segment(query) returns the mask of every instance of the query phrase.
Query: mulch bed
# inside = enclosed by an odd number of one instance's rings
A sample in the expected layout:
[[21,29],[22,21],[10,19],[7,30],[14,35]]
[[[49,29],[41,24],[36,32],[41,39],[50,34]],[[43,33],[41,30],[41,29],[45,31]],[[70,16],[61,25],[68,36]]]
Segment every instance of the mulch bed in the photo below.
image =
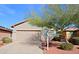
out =
[[46,48],[46,46],[42,46],[44,47],[42,48],[45,54],[79,54],[79,45],[74,45],[74,48],[71,50],[63,50],[59,48],[59,46],[61,43],[62,42],[53,41],[52,44],[51,43],[48,51]]

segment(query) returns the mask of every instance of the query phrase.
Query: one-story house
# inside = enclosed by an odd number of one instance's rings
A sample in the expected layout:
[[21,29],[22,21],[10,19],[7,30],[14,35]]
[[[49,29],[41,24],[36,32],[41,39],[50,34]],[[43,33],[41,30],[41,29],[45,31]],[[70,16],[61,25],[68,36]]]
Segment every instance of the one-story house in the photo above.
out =
[[[12,26],[13,30],[12,37],[13,40],[17,42],[17,41],[20,42],[32,43],[32,41],[36,41],[41,38],[38,38],[40,33],[40,30],[43,28],[35,26],[34,26],[30,24],[29,24],[28,20],[24,20],[26,21],[20,22]],[[34,42],[37,43],[39,42]]]
[[[33,39],[35,41],[38,40],[40,32],[42,29],[41,27],[38,27],[30,24],[29,21],[30,20],[26,20],[22,22],[20,22],[12,26],[13,30],[12,34],[12,38],[14,41],[23,42],[28,42],[26,43],[31,42],[32,42]],[[74,25],[71,24],[69,25],[68,26],[64,28],[64,32],[61,34],[63,34],[65,38],[69,38],[71,35],[72,33],[72,37],[79,37],[79,28]],[[36,39],[37,40],[35,40],[35,39]]]
[[4,27],[0,26],[0,40],[4,37],[11,37],[12,35],[12,30]]
[[72,37],[79,37],[79,26],[78,28],[75,24],[72,24],[68,25],[68,26],[64,28],[64,33],[63,31],[64,38],[65,36],[67,40],[68,39]]

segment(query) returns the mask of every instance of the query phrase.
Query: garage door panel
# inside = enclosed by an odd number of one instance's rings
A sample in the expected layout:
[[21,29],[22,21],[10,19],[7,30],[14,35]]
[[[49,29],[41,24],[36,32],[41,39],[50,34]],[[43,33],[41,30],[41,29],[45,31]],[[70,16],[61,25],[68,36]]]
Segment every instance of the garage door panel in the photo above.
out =
[[17,31],[16,33],[17,37],[16,35],[17,41],[24,42],[31,44],[35,44],[33,43],[38,44],[39,44],[40,40],[40,32],[36,31],[37,32],[33,31]]

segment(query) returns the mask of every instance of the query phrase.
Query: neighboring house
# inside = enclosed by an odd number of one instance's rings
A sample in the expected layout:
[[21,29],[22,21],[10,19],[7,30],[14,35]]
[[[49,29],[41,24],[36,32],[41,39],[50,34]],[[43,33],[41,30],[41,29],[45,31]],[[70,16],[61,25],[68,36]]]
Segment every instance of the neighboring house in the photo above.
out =
[[0,26],[0,40],[4,37],[11,37],[12,35],[12,30],[4,27]]
[[[32,26],[31,24],[29,24],[28,20],[25,20],[25,21],[18,23],[12,26],[13,30],[12,38],[14,41],[18,41],[18,42],[34,43],[32,41],[38,41],[39,39],[40,30],[42,29],[40,27]],[[36,42],[35,42],[36,43]],[[38,43],[38,42],[37,43]]]
[[67,39],[73,37],[79,37],[79,27],[78,27],[74,24],[70,24],[69,26],[65,27],[63,34],[65,38],[66,36]]

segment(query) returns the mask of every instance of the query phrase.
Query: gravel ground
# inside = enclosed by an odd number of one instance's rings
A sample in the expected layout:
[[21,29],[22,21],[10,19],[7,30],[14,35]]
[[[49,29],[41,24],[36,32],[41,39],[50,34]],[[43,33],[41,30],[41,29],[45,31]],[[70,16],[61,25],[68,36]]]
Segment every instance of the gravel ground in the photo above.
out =
[[52,45],[51,43],[51,48],[50,46],[48,51],[45,46],[43,49],[45,54],[79,54],[79,45],[74,45],[74,48],[71,50],[63,50],[58,48],[60,43],[61,42],[54,42],[54,40]]

